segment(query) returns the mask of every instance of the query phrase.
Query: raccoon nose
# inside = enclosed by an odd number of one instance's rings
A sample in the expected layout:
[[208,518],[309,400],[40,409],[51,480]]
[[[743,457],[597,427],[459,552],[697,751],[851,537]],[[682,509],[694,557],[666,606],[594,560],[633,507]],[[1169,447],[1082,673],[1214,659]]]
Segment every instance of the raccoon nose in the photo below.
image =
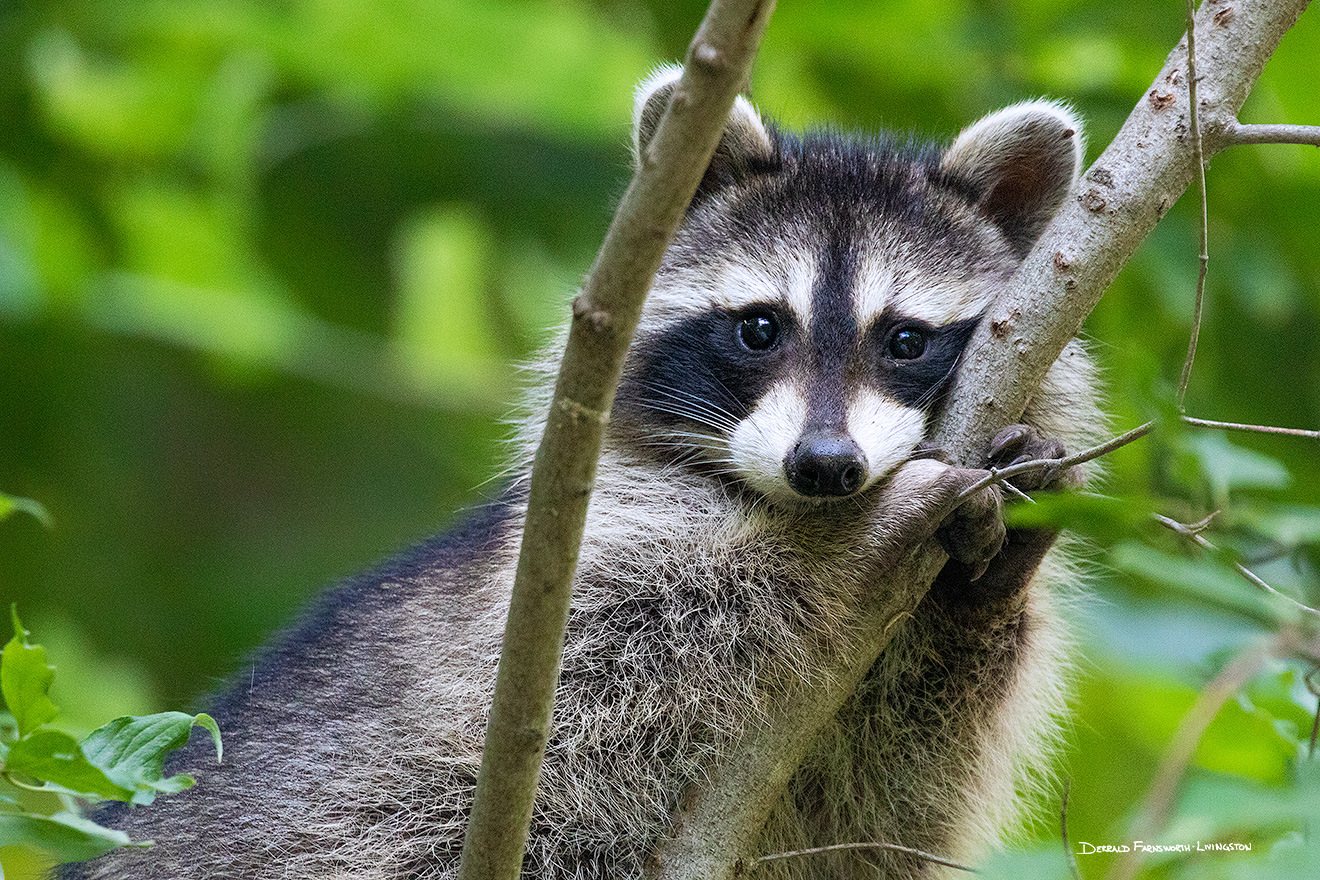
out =
[[785,471],[790,487],[800,494],[809,497],[848,496],[859,490],[865,482],[867,470],[860,447],[845,433],[825,432],[812,432],[804,434],[785,459]]

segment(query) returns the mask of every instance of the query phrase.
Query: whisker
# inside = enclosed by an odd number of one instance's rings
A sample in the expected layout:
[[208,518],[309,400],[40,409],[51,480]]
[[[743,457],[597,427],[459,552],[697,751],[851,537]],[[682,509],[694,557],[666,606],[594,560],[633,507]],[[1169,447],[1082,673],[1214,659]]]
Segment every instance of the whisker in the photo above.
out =
[[709,414],[645,401],[642,406],[647,409],[658,412],[665,413],[690,421],[725,432],[730,432],[736,426],[718,421]]
[[[742,418],[715,402],[683,389],[652,382],[645,382],[643,386],[667,397],[671,400],[684,405],[695,405],[697,409],[704,413],[726,420],[728,427],[736,426]],[[737,402],[735,398],[717,377],[711,377],[719,385],[730,401]]]

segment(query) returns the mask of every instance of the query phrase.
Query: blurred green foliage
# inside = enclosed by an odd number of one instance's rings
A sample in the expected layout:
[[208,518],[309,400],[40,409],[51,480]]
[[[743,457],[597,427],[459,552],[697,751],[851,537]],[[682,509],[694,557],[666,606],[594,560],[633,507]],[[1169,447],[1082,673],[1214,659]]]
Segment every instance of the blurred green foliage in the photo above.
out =
[[[33,625],[63,641],[70,687],[99,701],[75,722],[88,730],[112,714],[185,704],[212,687],[319,588],[437,529],[492,490],[518,379],[513,365],[543,342],[591,259],[626,179],[631,87],[656,63],[681,57],[705,3],[655,0],[30,0],[0,7],[0,490],[40,501],[56,525],[14,516],[0,524],[0,600],[18,600]],[[1143,518],[1152,509],[1189,522],[1222,508],[1211,536],[1279,588],[1314,604],[1320,596],[1320,455],[1314,442],[1167,428],[1110,458],[1107,495],[1137,500],[1060,512],[1092,541],[1098,597],[1079,602],[1085,656],[1068,759],[1072,839],[1117,843],[1177,721],[1224,659],[1274,620],[1220,558],[1205,558]],[[1088,120],[1092,160],[1113,135],[1183,31],[1181,2],[1083,3],[1074,0],[818,0],[777,10],[755,71],[754,99],[784,124],[899,129],[946,135],[992,108],[1040,93],[1070,99]],[[1268,145],[1223,153],[1210,168],[1211,261],[1207,316],[1187,409],[1200,417],[1307,427],[1320,426],[1320,149]],[[1196,212],[1186,200],[1171,210],[1086,326],[1107,377],[1117,427],[1169,412],[1195,290]],[[1281,665],[1212,725],[1186,802],[1209,816],[1230,816],[1243,786],[1293,804],[1317,792],[1314,771],[1299,761],[1314,704],[1297,667]],[[1312,11],[1286,39],[1242,113],[1246,122],[1320,122],[1320,22]],[[1313,853],[1286,818],[1272,831],[1242,830],[1256,851],[1153,865],[1150,877],[1255,877]],[[1063,857],[1049,844],[991,870],[1059,877]],[[1100,876],[1107,857],[1081,857],[1085,877]],[[1028,835],[1058,838],[1047,820]]]

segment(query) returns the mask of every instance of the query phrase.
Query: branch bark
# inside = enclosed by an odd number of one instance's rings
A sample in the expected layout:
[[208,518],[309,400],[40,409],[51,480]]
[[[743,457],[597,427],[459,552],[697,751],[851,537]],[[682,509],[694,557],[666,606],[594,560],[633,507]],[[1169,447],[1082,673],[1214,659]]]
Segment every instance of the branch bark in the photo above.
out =
[[683,77],[619,207],[596,261],[573,305],[573,319],[545,431],[531,474],[527,515],[480,772],[459,871],[460,880],[516,880],[519,874],[549,728],[573,577],[602,436],[627,349],[661,257],[692,198],[717,145],[737,93],[743,87],[774,4],[773,0],[714,0],[689,49]]
[[[1032,393],[1131,254],[1191,182],[1197,167],[1188,135],[1185,46],[1178,45],[1111,145],[1083,177],[1076,199],[1066,203],[975,333],[947,408],[936,427],[934,439],[959,465],[979,465],[994,433],[1019,419]],[[946,559],[934,541],[918,548],[874,590],[875,603],[856,610],[859,626],[872,635],[828,673],[814,691],[777,707],[767,725],[747,736],[732,755],[711,770],[709,782],[693,794],[647,873],[650,880],[725,880],[743,874],[759,855],[751,851],[768,816],[821,728],[839,709],[888,642],[894,627],[915,608]],[[1199,104],[1207,132],[1207,154],[1228,145],[1217,133],[1231,131],[1247,94],[1283,36],[1307,7],[1309,0],[1237,0],[1234,15],[1220,15],[1224,0],[1206,0],[1197,17],[1202,85]]]
[[1291,144],[1320,146],[1320,126],[1277,124],[1243,124],[1235,123],[1219,133],[1221,147],[1260,144]]

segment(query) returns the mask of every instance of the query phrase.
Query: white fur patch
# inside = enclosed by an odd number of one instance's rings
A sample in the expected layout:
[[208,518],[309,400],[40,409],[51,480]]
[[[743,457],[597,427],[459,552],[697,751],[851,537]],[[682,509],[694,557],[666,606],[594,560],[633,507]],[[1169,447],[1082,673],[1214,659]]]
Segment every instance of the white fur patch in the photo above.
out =
[[795,384],[783,383],[772,388],[764,395],[753,412],[740,423],[729,440],[730,457],[739,474],[748,485],[765,495],[775,496],[796,495],[788,486],[784,468],[784,460],[801,435],[807,414],[806,397]]
[[658,318],[662,321],[684,318],[714,309],[740,310],[754,305],[779,304],[792,312],[803,327],[809,326],[812,292],[818,271],[815,258],[807,252],[795,251],[782,254],[775,262],[767,264],[750,260],[731,259],[693,269],[686,268],[665,272],[657,280],[646,306],[648,317]]
[[854,301],[854,314],[860,328],[866,328],[888,307],[904,315],[922,320],[936,326],[976,316],[990,300],[992,293],[989,278],[952,279],[931,277],[911,268],[896,270],[893,256],[873,249],[864,256],[856,274]]
[[641,117],[647,101],[660,89],[678,82],[683,74],[683,68],[676,64],[664,64],[659,66],[636,86],[634,93],[633,123],[634,141],[634,153],[637,149],[636,134],[640,127]]
[[874,390],[867,388],[858,392],[849,403],[847,427],[852,438],[862,449],[868,469],[867,481],[863,489],[870,486],[908,459],[914,447],[921,441],[925,431],[925,416],[921,411],[904,406]]

